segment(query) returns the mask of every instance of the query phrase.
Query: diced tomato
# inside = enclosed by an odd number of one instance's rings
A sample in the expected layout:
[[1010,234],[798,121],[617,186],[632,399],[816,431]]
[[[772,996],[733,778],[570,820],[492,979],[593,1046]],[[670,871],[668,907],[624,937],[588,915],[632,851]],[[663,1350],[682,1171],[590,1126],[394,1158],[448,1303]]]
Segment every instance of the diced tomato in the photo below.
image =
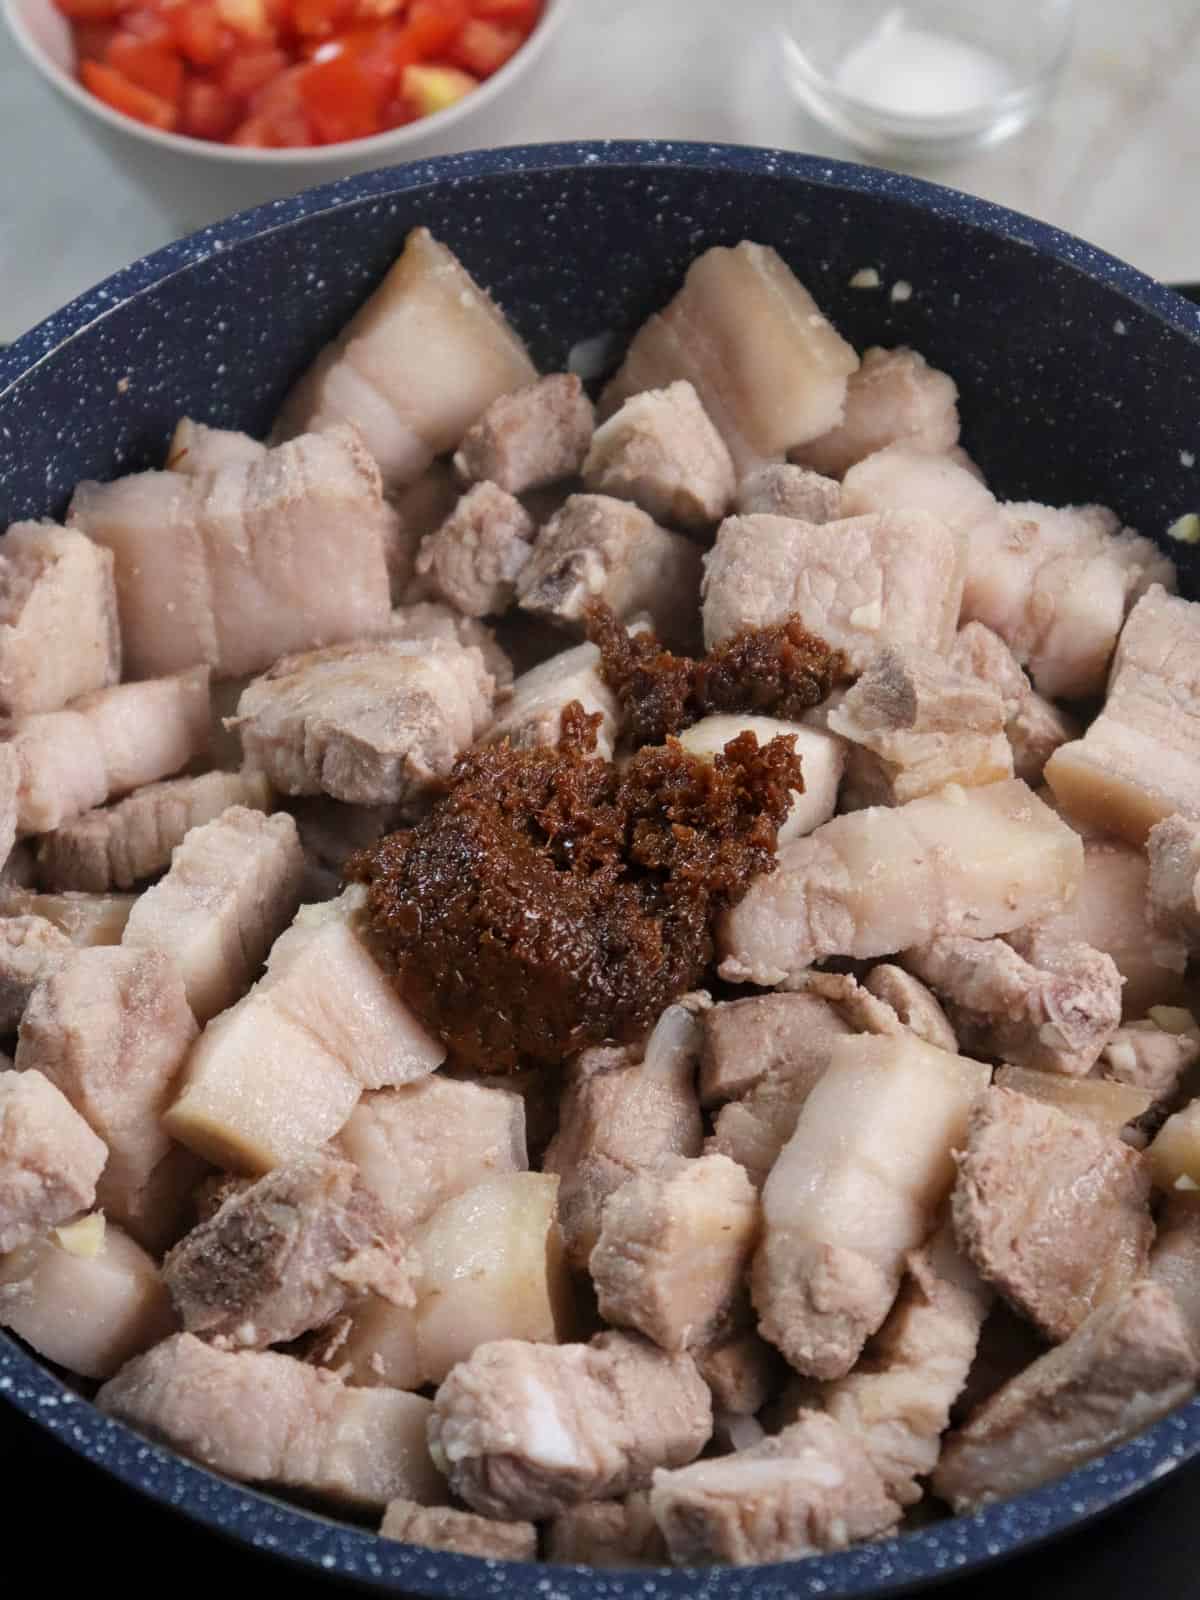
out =
[[542,0],[472,0],[472,10],[475,16],[485,19],[497,21],[529,31],[539,18],[542,10]]
[[109,44],[117,31],[111,21],[77,23],[73,30],[73,35],[76,53],[79,59],[103,60]]
[[403,32],[408,46],[415,52],[414,61],[428,60],[443,54],[452,44],[470,16],[467,0],[413,0]]
[[291,20],[296,32],[306,38],[327,38],[333,35],[341,25],[349,21],[355,9],[355,0],[292,0],[291,11]]
[[520,30],[475,18],[465,24],[449,51],[451,60],[477,77],[484,78],[496,72],[520,47],[527,36]]
[[235,35],[221,21],[211,0],[184,0],[183,4],[173,7],[167,13],[177,46],[183,55],[196,66],[205,67],[214,66],[232,53],[236,44]]
[[90,22],[115,19],[119,14],[128,0],[56,0],[57,8],[66,16],[74,20]]
[[233,132],[239,121],[240,109],[233,97],[217,83],[194,78],[184,86],[181,103],[179,131],[192,137],[218,141],[224,140]]
[[81,81],[91,92],[114,109],[157,129],[168,131],[175,127],[177,120],[177,109],[167,101],[133,83],[122,74],[105,63],[86,60],[80,66]]
[[269,13],[265,0],[213,0],[219,20],[237,35],[264,45],[274,43],[276,35],[276,23]]
[[180,56],[167,46],[121,30],[114,35],[105,57],[107,63],[135,84],[175,106],[179,105],[184,79],[184,65]]
[[162,12],[150,6],[135,6],[123,12],[120,19],[121,30],[144,40],[171,46],[174,40],[173,30]]
[[319,142],[325,144],[368,136],[380,131],[383,94],[379,82],[349,55],[343,54],[332,60],[314,63],[306,68],[298,81],[301,102]]
[[326,62],[341,56],[348,56],[375,81],[385,99],[394,93],[401,67],[410,62],[398,62],[397,38],[400,30],[394,26],[386,24],[356,27],[338,34],[333,39],[312,44],[305,52],[313,61]]
[[217,80],[223,90],[232,97],[247,100],[288,68],[290,59],[279,47],[241,51],[230,58],[219,70]]

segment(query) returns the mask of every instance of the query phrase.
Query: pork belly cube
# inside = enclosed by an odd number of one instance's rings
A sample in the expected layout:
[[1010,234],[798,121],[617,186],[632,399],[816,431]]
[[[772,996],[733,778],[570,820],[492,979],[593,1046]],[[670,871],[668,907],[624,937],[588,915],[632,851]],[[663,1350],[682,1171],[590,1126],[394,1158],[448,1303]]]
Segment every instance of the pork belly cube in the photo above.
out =
[[1010,935],[1011,941],[942,935],[905,953],[905,964],[936,991],[946,1003],[962,1048],[1047,1072],[1083,1077],[1096,1063],[1105,1045],[1114,1037],[1121,1020],[1121,977],[1110,957],[1083,944],[1047,940],[1035,933]]
[[572,1294],[555,1208],[559,1178],[529,1171],[494,1175],[461,1194],[448,1198],[410,1237],[422,1265],[416,1288],[415,1326],[417,1358],[423,1382],[441,1383],[459,1362],[468,1360],[478,1347],[502,1338],[552,1344],[568,1329]]
[[500,646],[492,629],[475,619],[466,617],[444,603],[425,600],[395,607],[385,631],[387,636],[406,641],[438,640],[480,650],[485,670],[495,679],[497,698],[506,695],[513,685],[514,666],[505,650]]
[[44,894],[21,889],[8,889],[0,893],[0,906],[5,916],[32,916],[44,919],[64,934],[73,946],[82,948],[119,944],[136,896],[132,894],[100,895],[71,892]]
[[545,1345],[505,1339],[478,1347],[470,1359],[456,1366],[437,1391],[429,1426],[429,1444],[434,1463],[446,1474],[452,1490],[473,1510],[491,1517],[540,1519],[589,1500],[611,1498],[648,1485],[655,1467],[680,1466],[694,1459],[710,1436],[712,1421],[710,1395],[688,1354],[668,1354],[634,1334],[607,1332],[587,1344]]
[[1155,1241],[1150,1258],[1149,1277],[1172,1293],[1189,1331],[1197,1354],[1200,1359],[1200,1197],[1194,1192],[1176,1191],[1166,1198],[1159,1216]]
[[952,783],[973,786],[997,782],[1013,775],[1012,753],[1005,731],[1005,707],[998,693],[978,678],[961,674],[933,652],[882,648],[826,719],[830,731],[850,741],[870,762],[868,803],[902,804]]
[[1117,1135],[1146,1115],[1155,1102],[1151,1091],[1101,1077],[1067,1077],[1057,1073],[1003,1063],[998,1069],[993,1080],[994,1086],[1012,1090],[1094,1123],[1110,1134]]
[[1168,1019],[1174,1024],[1171,1008],[1155,1008],[1162,1021],[1152,1017],[1121,1027],[1102,1053],[1100,1067],[1104,1079],[1149,1094],[1153,1103],[1164,1103],[1174,1098],[1186,1071],[1200,1059],[1200,1034],[1188,1012],[1176,1014],[1187,1019],[1185,1027],[1179,1031],[1164,1024]]
[[488,481],[514,496],[578,475],[592,439],[595,412],[579,377],[572,373],[554,373],[496,398],[466,431],[454,456],[454,468],[465,483]]
[[232,805],[267,812],[273,808],[272,790],[262,773],[214,771],[197,776],[183,777],[146,785],[116,804],[90,811],[40,839],[38,847],[39,881],[50,890],[73,890],[103,894],[115,888],[128,890],[169,867],[173,851],[191,829],[216,819]]
[[596,646],[585,643],[550,657],[514,679],[511,698],[506,702],[486,735],[487,743],[506,739],[516,748],[556,747],[560,738],[562,712],[573,700],[578,702],[586,714],[601,716],[596,735],[596,754],[606,760],[611,760],[620,720],[620,711],[614,694],[604,682],[600,672],[600,653]]
[[31,995],[42,979],[59,970],[73,948],[68,937],[46,919],[35,915],[0,917],[0,1032],[15,1032]]
[[532,518],[516,498],[489,481],[474,485],[463,495],[446,520],[422,540],[414,568],[435,596],[468,617],[477,618],[506,611],[514,601],[516,580],[529,558],[536,531]]
[[185,416],[176,425],[164,465],[167,470],[191,476],[203,476],[231,464],[247,464],[260,460],[267,452],[268,446],[243,432],[214,427]]
[[753,732],[761,748],[776,737],[791,736],[802,764],[803,792],[792,790],[792,805],[778,832],[777,841],[780,845],[811,832],[832,817],[836,808],[839,787],[845,764],[845,747],[839,738],[814,727],[769,717],[719,714],[706,717],[680,732],[679,742],[692,754],[711,759],[723,751],[727,743],[744,732]]
[[761,1410],[778,1384],[782,1363],[777,1351],[769,1345],[750,1327],[721,1335],[712,1342],[691,1350],[700,1374],[712,1392],[715,1408],[726,1417],[739,1418],[751,1417]]
[[698,532],[715,526],[729,510],[736,490],[734,467],[728,448],[704,408],[693,384],[679,379],[665,387],[633,394],[596,430],[582,466],[583,485],[590,492],[635,502],[657,522]]
[[126,675],[147,677],[206,662],[220,678],[259,672],[281,655],[378,633],[386,625],[390,600],[385,550],[395,537],[396,515],[383,499],[379,472],[354,430],[345,428],[295,439],[249,462],[233,463],[198,479],[174,472],[132,474],[108,484],[81,483],[72,501],[69,521],[113,553]]
[[1147,912],[1152,927],[1166,942],[1185,945],[1189,951],[1200,947],[1200,822],[1177,814],[1156,823],[1149,831],[1146,842],[1149,869],[1147,887]]
[[401,254],[381,283],[290,392],[276,426],[284,435],[346,421],[356,425],[389,484],[402,485],[416,480],[436,456],[453,449],[497,397],[529,385],[537,375],[524,346],[498,306],[449,249],[422,227],[410,231]]
[[112,798],[174,773],[208,753],[210,724],[208,670],[199,668],[153,681],[124,684],[83,696],[64,709],[20,718],[12,727],[11,751],[18,764],[17,827],[20,833],[46,833]]
[[665,1543],[651,1513],[648,1494],[637,1490],[620,1500],[586,1502],[566,1509],[550,1520],[546,1529],[546,1562],[604,1569],[666,1566],[669,1560]]
[[745,1172],[725,1155],[711,1154],[695,1159],[672,1157],[632,1177],[609,1196],[602,1207],[600,1236],[588,1260],[601,1316],[612,1325],[636,1329],[668,1352],[706,1345],[730,1317],[759,1233],[758,1198]]
[[952,645],[958,620],[965,567],[965,540],[940,520],[921,511],[897,510],[870,516],[846,518],[820,525],[764,515],[727,517],[706,560],[702,597],[705,642],[711,649],[745,628],[771,625],[797,614],[806,628],[845,652],[852,672],[861,672],[881,647],[927,648],[944,654]]
[[399,803],[429,792],[449,772],[456,758],[488,724],[495,687],[478,651],[446,643],[433,646],[390,638],[339,645],[282,659],[243,692],[235,721],[250,769],[264,773],[277,790],[290,795],[326,794],[345,803],[374,806]]
[[212,1217],[188,1233],[164,1258],[163,1276],[183,1328],[226,1348],[261,1348],[290,1341],[332,1319],[350,1296],[367,1287],[394,1297],[401,1304],[413,1304],[412,1265],[405,1260],[394,1225],[348,1161],[315,1150],[281,1166],[226,1200]]
[[0,715],[9,718],[54,711],[85,694],[117,684],[121,675],[121,648],[112,555],[76,531],[47,522],[23,522],[10,526],[0,547]]
[[532,555],[517,578],[517,602],[526,613],[579,625],[592,601],[604,601],[621,620],[647,611],[657,632],[668,644],[686,647],[694,638],[696,606],[700,588],[702,556],[693,541],[660,526],[638,507],[606,494],[572,494],[540,531]]
[[303,908],[271,950],[265,975],[246,997],[206,1028],[190,1057],[181,1092],[165,1118],[171,1136],[215,1163],[241,1172],[263,1173],[338,1133],[352,1113],[362,1090],[410,1083],[430,1073],[444,1058],[444,1047],[426,1032],[397,995],[366,947],[361,920],[364,890],[353,886],[333,903]]
[[1005,733],[1011,748],[1014,774],[1034,786],[1040,782],[1046,762],[1059,746],[1077,737],[1078,728],[1073,719],[1033,689],[1031,681],[1002,638],[981,622],[971,621],[960,629],[947,661],[954,670],[981,679],[1000,695],[1005,707]]
[[649,1503],[674,1563],[749,1565],[793,1559],[843,1548],[856,1541],[888,1532],[899,1521],[901,1512],[861,1444],[830,1418],[810,1411],[780,1433],[746,1449],[676,1470],[655,1472]]
[[952,449],[960,438],[956,384],[947,374],[929,366],[921,354],[904,346],[889,350],[877,346],[866,349],[859,368],[848,379],[844,417],[832,430],[789,452],[792,461],[838,480],[856,463],[889,445],[901,443],[913,449],[939,455]]
[[37,1071],[0,1071],[0,1254],[19,1248],[94,1203],[98,1179],[107,1159],[107,1148],[56,1085]]
[[763,1189],[764,1236],[755,1258],[751,1286],[761,1334],[778,1348],[797,1371],[823,1380],[841,1377],[853,1367],[868,1337],[880,1328],[899,1290],[906,1255],[923,1241],[954,1181],[953,1151],[962,1144],[972,1104],[988,1084],[989,1067],[939,1049],[910,1035],[856,1036],[835,1040],[828,1067],[805,1101],[794,1132],[775,1163]]
[[[895,964],[882,963],[872,968],[865,978],[863,987],[867,993],[891,1009],[902,1025],[929,1043],[953,1053],[958,1053],[958,1039],[945,1012],[930,989],[920,980]],[[880,1032],[893,1030],[878,1026],[871,1026],[865,1031]]]
[[923,1494],[921,1483],[937,1464],[941,1441],[974,1360],[983,1323],[993,1298],[990,1289],[956,1249],[951,1230],[944,1226],[926,1246],[907,1257],[905,1278],[894,1306],[858,1368],[820,1390],[821,1408],[861,1443],[891,1496],[902,1506],[913,1506]]
[[651,1169],[666,1155],[699,1156],[703,1133],[695,1086],[696,1069],[703,1038],[700,1018],[690,1006],[680,1003],[666,1008],[647,1041],[640,1061],[630,1048],[600,1047],[582,1052],[567,1068],[558,1130],[543,1159],[543,1171],[560,1174],[559,1217],[572,1265],[584,1268],[600,1236],[603,1202],[633,1174]]
[[699,1090],[701,1104],[708,1109],[744,1097],[767,1078],[779,1076],[795,1079],[807,1075],[814,1083],[826,1067],[833,1039],[853,1031],[828,1001],[806,993],[761,995],[715,1005],[703,1015],[704,1037],[700,1063]]
[[693,383],[703,407],[724,439],[739,473],[828,431],[842,419],[848,377],[858,366],[858,356],[820,311],[812,297],[773,248],[745,241],[732,248],[708,249],[690,265],[682,288],[663,311],[654,315],[636,332],[623,364],[602,395],[600,414],[607,417],[631,396],[683,378]]
[[102,1380],[113,1376],[126,1362],[171,1335],[177,1327],[168,1296],[153,1258],[122,1230],[97,1213],[51,1233],[0,1261],[0,1322],[44,1357],[78,1376]]
[[272,1351],[222,1351],[185,1332],[171,1337],[127,1364],[99,1393],[95,1403],[103,1411],[215,1471],[242,1481],[272,1484],[377,1513],[396,1497],[431,1505],[445,1499],[444,1483],[431,1463],[424,1436],[432,1405],[421,1397],[383,1389],[360,1390],[344,1386],[334,1375]]
[[529,1521],[500,1521],[445,1506],[424,1507],[410,1500],[396,1499],[388,1504],[379,1532],[382,1536],[411,1545],[494,1560],[533,1561],[537,1558],[537,1528]]
[[822,524],[840,519],[841,513],[841,491],[838,482],[806,468],[784,462],[767,462],[748,473],[738,484],[733,507],[739,515],[765,514],[779,516],[813,524]]
[[[142,1235],[139,1196],[171,1153],[171,1140],[160,1124],[197,1031],[179,975],[165,952],[117,947],[74,950],[58,971],[35,988],[23,1015],[15,1060],[19,1071],[36,1070],[60,1090],[108,1148],[108,1160],[96,1189],[99,1204],[143,1243],[156,1243]],[[176,1195],[176,1216],[187,1198],[183,1186]],[[159,1218],[159,1228],[171,1228],[175,1217]]]
[[1083,871],[1083,844],[1077,835],[1018,779],[970,789],[954,786],[895,808],[873,808],[834,818],[812,834],[782,847],[776,872],[755,880],[739,903],[724,915],[718,929],[722,977],[768,986],[793,978],[822,957],[841,955],[869,958],[911,948],[941,934],[965,934],[979,939],[1008,932],[1061,909],[1075,891]]
[[136,901],[121,941],[127,949],[160,950],[169,956],[182,976],[189,1006],[202,1024],[236,1002],[251,984],[277,935],[282,932],[298,907],[304,861],[293,819],[282,812],[268,817],[242,806],[232,806],[211,822],[190,831],[174,851],[170,871]]
[[1068,1340],[1040,1357],[987,1401],[947,1439],[933,1479],[934,1493],[962,1513],[1037,1486],[1115,1448],[1187,1400],[1194,1391],[1198,1365],[1182,1315],[1168,1288],[1144,1280],[1131,1286],[1119,1299],[1094,1311]]
[[1157,1187],[1168,1192],[1176,1190],[1189,1191],[1200,1187],[1200,1099],[1193,1099],[1185,1107],[1168,1118],[1146,1151],[1151,1174]]
[[1118,1297],[1144,1270],[1154,1232],[1148,1209],[1150,1175],[1145,1160],[1120,1139],[1093,1123],[1005,1088],[989,1088],[974,1105],[961,1151],[951,1207],[958,1243],[986,1279],[1054,1341],[1067,1339],[1096,1307]]

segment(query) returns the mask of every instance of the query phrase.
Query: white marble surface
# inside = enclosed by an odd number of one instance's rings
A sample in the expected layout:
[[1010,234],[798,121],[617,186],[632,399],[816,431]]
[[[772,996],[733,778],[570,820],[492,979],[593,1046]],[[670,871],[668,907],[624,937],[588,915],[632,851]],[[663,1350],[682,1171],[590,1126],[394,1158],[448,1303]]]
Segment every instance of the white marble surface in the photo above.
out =
[[[1077,45],[1057,100],[1044,119],[1004,146],[923,174],[1033,214],[1080,234],[1164,280],[1200,277],[1200,0],[1080,0]],[[526,85],[470,123],[445,149],[564,138],[649,136],[729,140],[851,156],[796,108],[783,85],[771,39],[772,0],[576,0],[570,15]],[[186,193],[166,207],[98,145],[26,63],[0,27],[0,341],[11,338],[110,271],[210,218]],[[1022,0],[1004,0],[1017,28]]]

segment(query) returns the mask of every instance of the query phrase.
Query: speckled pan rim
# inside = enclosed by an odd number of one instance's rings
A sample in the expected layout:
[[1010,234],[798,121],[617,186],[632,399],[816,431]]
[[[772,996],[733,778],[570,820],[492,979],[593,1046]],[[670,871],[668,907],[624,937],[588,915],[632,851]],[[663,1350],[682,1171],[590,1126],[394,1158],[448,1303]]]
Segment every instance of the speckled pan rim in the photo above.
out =
[[[1127,1500],[1200,1453],[1200,1400],[1194,1400],[1131,1442],[1054,1483],[976,1513],[896,1538],[801,1562],[746,1569],[610,1572],[564,1567],[534,1567],[416,1550],[310,1513],[216,1477],[100,1414],[5,1335],[0,1334],[0,1395],[72,1450],[150,1498],[235,1541],[310,1569],[379,1589],[467,1600],[496,1600],[521,1592],[551,1600],[623,1600],[656,1595],[715,1600],[785,1600],[893,1594],[914,1585],[967,1574],[1004,1557],[1024,1552]],[[1200,345],[1200,309],[1121,261],[1047,224],[949,189],[890,172],[779,151],[694,143],[605,141],[520,147],[437,158],[347,179],[239,214],[171,245],[121,271],[48,318],[0,355],[0,397],[75,337],[138,295],[256,236],[300,224],[311,215],[436,185],[496,176],[592,166],[724,170],[863,193],[954,219],[964,228],[1016,241],[1110,287],[1189,341]]]

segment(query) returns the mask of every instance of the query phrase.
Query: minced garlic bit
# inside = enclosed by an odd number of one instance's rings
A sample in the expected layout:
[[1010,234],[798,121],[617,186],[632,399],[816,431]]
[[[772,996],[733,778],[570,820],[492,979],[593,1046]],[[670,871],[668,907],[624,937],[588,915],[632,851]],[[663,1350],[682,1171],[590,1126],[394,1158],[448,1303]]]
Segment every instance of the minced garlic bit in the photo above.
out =
[[1174,1186],[1175,1191],[1192,1192],[1200,1192],[1200,1184],[1197,1184],[1191,1177],[1186,1174],[1181,1174],[1176,1180]]
[[944,786],[941,792],[941,796],[947,803],[959,806],[964,806],[968,804],[968,798],[962,785],[955,783],[949,783]]
[[1182,466],[1189,469],[1195,466],[1196,462],[1196,456],[1194,452],[1186,449],[1179,452],[1179,459]]
[[1167,531],[1170,538],[1188,544],[1200,543],[1200,516],[1196,513],[1189,513],[1182,516],[1169,526]]
[[54,1232],[61,1247],[70,1254],[83,1259],[94,1259],[104,1248],[106,1222],[103,1212],[95,1212],[66,1225],[55,1227]]
[[906,280],[900,279],[893,284],[890,293],[890,297],[893,302],[905,302],[911,299],[913,294],[913,285]]
[[882,623],[883,617],[881,598],[877,597],[871,602],[857,607],[850,612],[848,620],[852,627],[870,631],[878,631]]
[[873,267],[864,267],[855,272],[849,280],[849,287],[863,290],[876,289],[881,286],[881,278],[879,272]]
[[1147,1015],[1162,1031],[1173,1034],[1180,1034],[1195,1031],[1198,1025],[1191,1012],[1184,1008],[1161,1005],[1149,1008]]

